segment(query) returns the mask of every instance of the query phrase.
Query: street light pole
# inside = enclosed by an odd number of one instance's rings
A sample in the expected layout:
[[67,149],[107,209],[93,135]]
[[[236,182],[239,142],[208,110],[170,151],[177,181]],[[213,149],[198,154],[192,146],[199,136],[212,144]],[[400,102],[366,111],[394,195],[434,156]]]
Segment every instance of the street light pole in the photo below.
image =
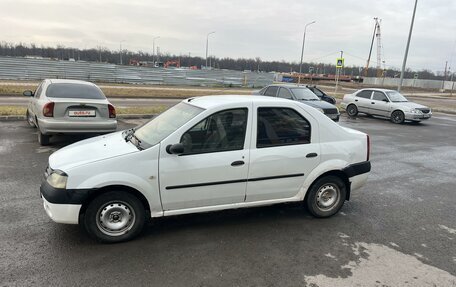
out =
[[411,38],[414,22],[417,4],[417,1],[419,0],[415,0],[415,3],[412,18],[409,33],[406,48],[404,57],[401,71],[400,80],[398,87],[398,92],[400,92],[403,82],[403,81],[405,70],[407,59],[409,48]]
[[208,61],[208,43],[209,35],[213,34],[216,32],[214,31],[212,32],[211,32],[207,34],[206,43],[206,61],[205,66],[207,69]]
[[120,48],[119,52],[120,56],[120,65],[124,64],[122,62],[122,42],[126,41],[125,40],[121,40],[120,43]]
[[306,32],[307,27],[312,24],[316,23],[316,21],[312,21],[312,22],[306,24],[304,30],[303,37],[302,48],[300,61],[299,72],[298,81],[298,85],[300,84],[301,74],[302,70],[303,56],[305,42]]
[[153,39],[153,52],[152,61],[155,68],[155,40],[161,37],[159,36],[155,37]]

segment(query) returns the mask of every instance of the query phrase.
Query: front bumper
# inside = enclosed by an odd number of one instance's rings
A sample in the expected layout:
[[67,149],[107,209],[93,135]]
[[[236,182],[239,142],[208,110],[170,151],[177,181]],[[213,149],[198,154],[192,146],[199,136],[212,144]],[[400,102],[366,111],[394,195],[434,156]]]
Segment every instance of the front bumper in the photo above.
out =
[[404,113],[405,117],[405,120],[426,120],[431,118],[432,117],[432,113],[430,112],[428,113]]
[[92,121],[84,120],[73,121],[63,120],[58,120],[51,118],[38,118],[38,125],[41,133],[46,134],[55,134],[62,133],[69,134],[92,133],[108,133],[113,132],[117,130],[117,119],[101,120]]
[[324,114],[331,119],[336,122],[338,122],[340,118],[340,114]]
[[58,189],[51,186],[49,184],[44,178],[40,187],[40,194],[43,200],[43,206],[48,216],[54,221],[58,223],[73,224],[78,224],[80,210],[82,206],[86,201],[94,190],[72,189]]

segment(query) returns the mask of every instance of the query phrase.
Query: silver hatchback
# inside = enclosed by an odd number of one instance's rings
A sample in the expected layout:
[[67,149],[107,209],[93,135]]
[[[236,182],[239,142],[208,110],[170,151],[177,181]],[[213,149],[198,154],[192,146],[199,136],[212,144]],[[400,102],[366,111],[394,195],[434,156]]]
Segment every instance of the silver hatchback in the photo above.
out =
[[107,99],[99,87],[92,83],[83,81],[55,79],[47,79],[42,81],[35,92],[29,91],[23,92],[24,96],[31,97],[26,114],[27,120],[31,126],[37,127],[38,131],[38,140],[41,145],[45,145],[49,144],[50,136],[57,134],[78,134],[101,133],[109,133],[115,131],[117,127],[116,112],[114,107]]

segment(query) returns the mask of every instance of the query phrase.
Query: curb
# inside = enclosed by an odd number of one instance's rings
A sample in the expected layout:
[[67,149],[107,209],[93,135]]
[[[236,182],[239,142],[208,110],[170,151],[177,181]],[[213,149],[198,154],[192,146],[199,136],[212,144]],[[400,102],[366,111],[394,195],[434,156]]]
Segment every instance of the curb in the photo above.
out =
[[[126,119],[150,119],[158,115],[154,114],[123,114],[121,115],[117,115],[117,119],[121,120]],[[25,121],[26,119],[26,117],[25,116],[17,115],[12,115],[10,116],[0,116],[0,122],[5,121]]]

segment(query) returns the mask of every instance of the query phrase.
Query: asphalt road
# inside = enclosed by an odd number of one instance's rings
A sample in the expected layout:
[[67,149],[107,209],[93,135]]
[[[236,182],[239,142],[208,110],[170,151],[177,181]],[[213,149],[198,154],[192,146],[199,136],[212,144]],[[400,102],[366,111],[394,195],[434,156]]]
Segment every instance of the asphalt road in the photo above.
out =
[[[35,131],[23,122],[0,122],[0,286],[285,286],[456,286],[456,117],[437,115],[429,121],[421,124],[395,125],[385,120],[363,117],[351,119],[342,116],[341,125],[369,132],[372,140],[372,171],[368,182],[361,190],[354,192],[339,214],[328,219],[313,219],[298,203],[267,207],[174,217],[156,220],[146,228],[139,238],[130,242],[112,245],[101,245],[91,240],[78,226],[54,224],[45,214],[38,193],[39,184],[49,155],[57,149],[78,139],[65,137],[56,138],[53,147],[41,147],[37,144]],[[121,128],[133,126],[139,122],[127,121],[121,123]]]

